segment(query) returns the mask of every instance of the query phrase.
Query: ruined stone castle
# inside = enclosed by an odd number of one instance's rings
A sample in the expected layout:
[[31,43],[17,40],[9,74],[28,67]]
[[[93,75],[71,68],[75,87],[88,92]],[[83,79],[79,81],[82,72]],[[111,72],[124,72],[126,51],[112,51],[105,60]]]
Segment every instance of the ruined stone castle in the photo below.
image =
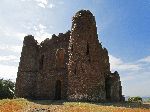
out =
[[95,18],[92,13],[88,10],[81,10],[75,14],[72,20],[72,26],[71,31],[64,33],[60,33],[57,37],[54,33],[50,39],[48,38],[39,44],[34,38],[33,36],[29,35],[24,38],[22,51],[17,75],[15,93],[16,97],[20,97],[32,99],[63,100],[76,101],[92,101],[96,102],[111,101],[122,101],[123,99],[122,92],[122,88],[120,78],[118,72],[111,73],[110,68],[109,57],[107,49],[102,46],[98,39],[96,23]]

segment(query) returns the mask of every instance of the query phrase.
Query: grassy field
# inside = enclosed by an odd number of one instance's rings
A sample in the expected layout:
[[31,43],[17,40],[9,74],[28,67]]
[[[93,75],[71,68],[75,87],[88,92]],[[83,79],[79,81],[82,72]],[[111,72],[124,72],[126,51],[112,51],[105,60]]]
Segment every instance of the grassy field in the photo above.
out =
[[73,102],[57,101],[39,100],[29,101],[25,99],[14,99],[12,100],[6,99],[4,100],[0,100],[0,112],[150,112],[150,104],[146,104],[126,103],[89,103]]

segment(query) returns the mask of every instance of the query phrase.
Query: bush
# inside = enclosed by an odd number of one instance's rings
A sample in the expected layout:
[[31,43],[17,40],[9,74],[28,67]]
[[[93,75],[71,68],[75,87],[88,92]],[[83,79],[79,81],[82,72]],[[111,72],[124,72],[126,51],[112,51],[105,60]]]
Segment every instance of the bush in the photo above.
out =
[[15,83],[10,80],[8,80],[0,79],[0,99],[13,98],[14,97]]
[[150,98],[148,98],[146,102],[150,102]]
[[132,97],[128,98],[128,101],[131,102],[142,102],[142,98],[138,96],[136,97]]

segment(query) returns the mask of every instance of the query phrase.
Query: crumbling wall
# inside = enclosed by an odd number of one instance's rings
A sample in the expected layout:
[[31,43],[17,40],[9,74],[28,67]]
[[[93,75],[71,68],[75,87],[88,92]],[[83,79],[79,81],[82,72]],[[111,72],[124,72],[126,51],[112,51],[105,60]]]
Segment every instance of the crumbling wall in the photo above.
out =
[[71,33],[69,47],[69,59],[68,72],[69,70],[68,79],[68,98],[69,100],[86,101],[105,101],[105,80],[104,75],[101,71],[101,50],[98,39],[97,34],[97,30],[96,25],[95,18],[90,11],[86,10],[82,10],[78,12],[77,12],[75,16],[73,18],[72,28]]
[[17,97],[22,97],[29,98],[34,97],[35,92],[34,89],[35,89],[36,75],[38,71],[38,62],[37,57],[38,59],[39,46],[37,45],[37,41],[35,40],[33,36],[29,35],[24,38],[24,39],[22,51],[19,65],[18,70],[17,77],[16,81],[15,94]]
[[53,34],[51,39],[47,39],[40,44],[39,57],[39,61],[40,63],[42,59],[42,65],[39,69],[39,73],[37,75],[36,94],[36,98],[41,99],[50,99],[52,100],[56,98],[56,82],[59,81],[60,81],[61,85],[61,99],[66,99],[67,91],[67,79],[68,73],[67,66],[69,58],[68,53],[69,39],[70,35],[70,31],[69,31],[64,34],[60,33],[58,36],[54,35]]
[[122,93],[122,88],[120,78],[118,72],[113,72],[115,73],[108,74],[106,80],[106,97],[107,101],[118,102],[118,101],[122,101],[122,96],[123,98]]

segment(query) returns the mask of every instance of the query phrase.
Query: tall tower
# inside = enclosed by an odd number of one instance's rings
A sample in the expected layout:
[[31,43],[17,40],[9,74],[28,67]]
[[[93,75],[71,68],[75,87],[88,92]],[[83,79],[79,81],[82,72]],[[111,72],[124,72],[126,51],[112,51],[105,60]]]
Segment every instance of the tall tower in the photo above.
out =
[[37,42],[34,38],[33,36],[29,35],[24,38],[24,39],[22,51],[19,65],[18,70],[16,82],[15,93],[16,96],[19,97],[30,98],[34,97],[34,92],[35,86],[36,76],[38,69],[38,47]]
[[95,23],[95,18],[89,10],[82,10],[78,12],[77,12],[72,21],[72,26],[70,39],[69,48],[69,60],[68,69],[69,73],[68,78],[68,98],[69,100],[86,101],[105,101],[105,80],[104,76],[101,72],[101,58],[100,60],[101,54],[100,45],[98,40],[96,22]]

